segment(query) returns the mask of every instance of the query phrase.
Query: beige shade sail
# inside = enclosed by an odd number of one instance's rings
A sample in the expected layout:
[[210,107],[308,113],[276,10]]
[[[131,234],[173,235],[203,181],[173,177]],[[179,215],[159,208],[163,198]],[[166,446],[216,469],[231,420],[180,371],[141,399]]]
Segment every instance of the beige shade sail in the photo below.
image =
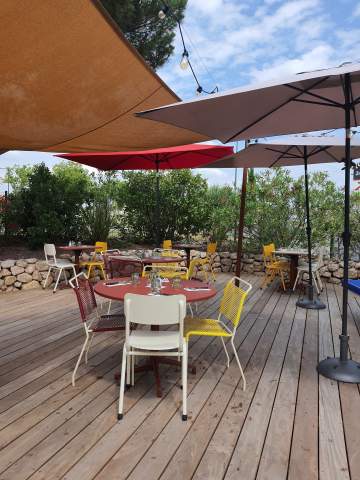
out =
[[34,150],[60,152],[106,151],[148,149],[186,144],[208,140],[209,138],[184,129],[145,121],[134,116],[135,111],[153,108],[180,100],[144,61],[137,52],[128,42],[97,0],[5,0],[0,1],[0,12],[2,27],[0,33],[0,102],[0,150]]

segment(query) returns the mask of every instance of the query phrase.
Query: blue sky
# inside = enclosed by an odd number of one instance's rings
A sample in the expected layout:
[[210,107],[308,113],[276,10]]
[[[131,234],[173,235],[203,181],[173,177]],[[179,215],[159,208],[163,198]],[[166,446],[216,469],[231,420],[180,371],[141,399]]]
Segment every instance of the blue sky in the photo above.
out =
[[[280,79],[292,73],[338,65],[345,61],[360,60],[360,1],[340,0],[189,0],[183,24],[185,39],[191,60],[203,88],[210,91],[217,85],[221,91],[243,85],[271,79]],[[189,70],[183,71],[179,66],[183,47],[177,34],[174,54],[168,63],[157,72],[163,79],[183,100],[191,98],[195,95],[196,84]],[[54,164],[53,158],[48,154],[34,152],[9,152],[2,156],[2,167],[17,164],[28,164],[44,161],[50,166]],[[201,171],[208,179],[210,183],[232,183],[234,179],[234,170],[201,169]],[[328,171],[332,179],[342,186],[343,178],[340,165],[329,164],[321,167],[310,167]],[[302,167],[294,167],[291,172],[296,176],[301,175],[303,171]],[[0,178],[5,171],[0,170]]]

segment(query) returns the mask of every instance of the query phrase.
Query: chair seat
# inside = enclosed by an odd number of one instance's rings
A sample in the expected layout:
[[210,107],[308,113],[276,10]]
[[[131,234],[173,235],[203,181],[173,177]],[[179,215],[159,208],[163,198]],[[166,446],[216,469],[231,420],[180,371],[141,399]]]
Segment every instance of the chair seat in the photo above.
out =
[[[307,264],[303,265],[301,265],[297,267],[298,271],[303,272],[309,272],[309,265]],[[312,271],[314,272],[320,268],[316,263],[313,263],[312,266]]]
[[74,267],[74,265],[70,260],[64,259],[56,259],[56,262],[50,261],[47,262],[48,266],[50,267],[63,268],[70,268]]
[[92,324],[90,329],[94,332],[116,331],[125,329],[125,317],[122,313],[117,315],[103,315]]
[[130,347],[147,350],[152,350],[156,351],[161,350],[165,350],[178,349],[180,345],[180,337],[178,331],[163,331],[141,330],[135,330],[137,331],[132,331],[129,337],[129,343]]
[[217,320],[204,318],[187,316],[184,323],[184,336],[188,339],[190,335],[209,336],[214,336],[231,337],[231,334],[225,330],[222,326]]
[[80,266],[104,266],[104,262],[99,260],[100,261],[86,261],[80,262]]

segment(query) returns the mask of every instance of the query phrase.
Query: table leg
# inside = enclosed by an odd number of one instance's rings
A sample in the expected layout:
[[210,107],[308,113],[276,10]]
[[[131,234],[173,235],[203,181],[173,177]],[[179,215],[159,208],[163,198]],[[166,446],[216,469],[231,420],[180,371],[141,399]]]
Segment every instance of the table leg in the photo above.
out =
[[74,252],[75,256],[75,261],[74,261],[76,273],[78,274],[80,271],[80,256],[81,252],[79,250],[75,250]]
[[290,288],[293,289],[293,285],[294,286],[297,274],[298,260],[298,256],[296,255],[291,255],[290,262],[290,269],[289,276]]
[[186,249],[187,263],[187,268],[189,268],[190,264],[190,254],[191,250],[190,249]]

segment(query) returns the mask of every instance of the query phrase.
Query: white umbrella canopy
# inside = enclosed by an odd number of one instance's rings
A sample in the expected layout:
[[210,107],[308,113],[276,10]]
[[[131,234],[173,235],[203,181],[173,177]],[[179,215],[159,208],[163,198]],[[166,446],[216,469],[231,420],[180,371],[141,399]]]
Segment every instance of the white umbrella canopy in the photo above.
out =
[[344,103],[344,75],[349,73],[351,86],[351,96],[354,103],[350,121],[352,126],[360,125],[360,63],[350,63],[338,67],[296,74],[277,82],[267,82],[235,89],[201,98],[176,103],[138,113],[138,116],[188,129],[220,140],[224,143],[244,139],[313,131],[344,127],[344,113],[342,107]]
[[344,269],[342,311],[342,329],[340,337],[340,356],[336,358],[328,358],[319,363],[318,370],[322,375],[340,381],[360,384],[360,364],[349,358],[349,338],[347,328],[348,302],[348,281],[350,238],[350,171],[352,166],[351,151],[351,127],[358,126],[360,122],[360,63],[345,63],[338,67],[297,74],[281,81],[245,87],[199,99],[179,103],[139,113],[141,117],[168,123],[219,139],[224,143],[237,140],[339,128],[345,128],[345,139],[344,158],[345,168],[344,231],[343,235],[344,251]]
[[[217,161],[211,163],[205,166],[207,168],[268,168],[292,166],[300,165],[304,164],[304,147],[307,146],[307,164],[318,164],[334,162],[342,162],[344,158],[344,150],[345,144],[343,138],[332,136],[297,136],[293,135],[277,139],[250,142],[248,147]],[[360,138],[353,136],[351,142],[351,155],[352,159],[360,158]]]

